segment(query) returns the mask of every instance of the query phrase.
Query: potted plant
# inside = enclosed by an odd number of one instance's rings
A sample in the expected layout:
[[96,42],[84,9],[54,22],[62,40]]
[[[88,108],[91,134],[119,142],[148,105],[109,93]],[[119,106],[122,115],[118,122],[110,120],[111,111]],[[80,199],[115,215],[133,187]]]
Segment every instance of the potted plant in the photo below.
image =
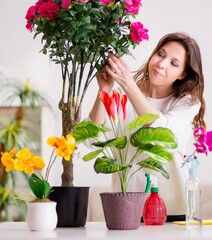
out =
[[58,156],[63,157],[69,162],[71,155],[75,149],[75,141],[72,135],[70,134],[65,137],[60,138],[56,137],[50,137],[47,142],[50,146],[54,148],[47,166],[45,175],[44,177],[41,171],[45,166],[44,160],[40,157],[32,154],[28,148],[24,148],[16,152],[16,149],[14,148],[8,152],[1,153],[1,163],[5,168],[6,172],[16,171],[20,171],[30,175],[28,179],[29,186],[32,192],[32,194],[25,200],[29,200],[27,203],[27,208],[26,221],[30,230],[37,231],[41,231],[52,230],[56,228],[57,223],[56,202],[50,200],[49,195],[53,190],[48,181],[49,174],[52,167],[55,161]]
[[[35,126],[35,121],[29,118],[29,114],[34,117],[40,113],[40,108],[43,106],[49,106],[51,105],[41,92],[31,86],[29,78],[25,84],[21,84],[20,82],[13,79],[9,79],[1,73],[0,82],[1,86],[0,91],[1,98],[0,107],[2,115],[0,122],[0,152],[8,151],[13,148],[20,149],[27,145],[29,149],[33,149],[36,154],[40,150],[38,142],[40,138],[39,134],[34,130]],[[23,221],[25,217],[26,206],[25,203],[18,198],[17,183],[18,176],[12,172],[6,172],[4,165],[0,162],[0,221],[7,221],[11,220],[19,221]],[[24,180],[26,179],[26,175],[23,172]]]
[[[100,98],[103,102],[109,118],[112,128],[111,129],[104,125],[98,125],[90,121],[83,121],[76,125],[74,130],[73,135],[77,143],[83,142],[89,139],[92,139],[92,145],[98,148],[82,157],[84,161],[89,161],[95,158],[94,169],[97,173],[109,174],[110,173],[118,173],[121,187],[121,193],[112,193],[112,199],[109,200],[109,193],[104,193],[100,194],[102,199],[103,206],[107,227],[110,229],[132,229],[137,228],[140,224],[143,201],[140,199],[142,194],[138,194],[137,200],[140,204],[138,208],[134,206],[132,202],[130,203],[131,207],[124,207],[123,204],[118,201],[121,206],[121,215],[123,219],[116,215],[117,211],[115,203],[115,197],[118,196],[127,197],[127,202],[131,201],[130,199],[137,193],[127,193],[127,186],[132,176],[137,173],[143,168],[159,172],[165,177],[169,179],[169,175],[166,169],[165,164],[173,159],[169,151],[177,147],[177,143],[174,135],[171,130],[161,127],[154,128],[148,125],[158,118],[158,116],[153,114],[146,114],[139,116],[130,123],[126,125],[126,110],[127,96],[114,90],[110,97],[105,91],[100,91]],[[130,157],[128,153],[129,146],[135,148],[134,155]],[[145,153],[147,157],[143,160],[136,159],[141,153]],[[109,203],[109,208],[104,205],[107,199]],[[129,213],[125,210],[132,208],[133,213]],[[133,217],[136,216],[135,222],[133,222]],[[130,171],[133,166],[137,167]],[[115,209],[111,210],[113,205]],[[110,211],[106,211],[107,207]],[[100,134],[102,135],[100,139]]]
[[[30,32],[34,32],[34,38],[41,34],[41,42],[43,45],[41,52],[45,54],[49,53],[50,60],[60,65],[62,86],[61,91],[61,98],[58,105],[62,115],[62,135],[66,135],[73,131],[75,125],[80,121],[82,104],[85,95],[90,83],[94,78],[97,72],[101,71],[102,67],[107,61],[107,56],[109,52],[122,56],[124,54],[130,54],[129,48],[134,48],[142,41],[148,39],[147,29],[145,29],[141,22],[131,22],[131,18],[134,18],[138,14],[141,4],[140,0],[133,1],[123,0],[38,0],[35,4],[28,9],[26,16],[27,22],[26,27]],[[63,195],[60,191],[68,191],[68,194],[64,194],[64,198],[59,200],[63,205],[76,200],[67,199],[68,195],[74,195],[73,191],[85,190],[82,188],[67,188],[74,186],[73,181],[73,162],[72,158],[68,163],[62,158],[63,170],[61,177],[61,188],[56,188],[54,193],[59,196]],[[71,219],[61,220],[61,226],[76,226]],[[70,210],[66,217],[72,215]],[[61,206],[62,210],[65,207]]]

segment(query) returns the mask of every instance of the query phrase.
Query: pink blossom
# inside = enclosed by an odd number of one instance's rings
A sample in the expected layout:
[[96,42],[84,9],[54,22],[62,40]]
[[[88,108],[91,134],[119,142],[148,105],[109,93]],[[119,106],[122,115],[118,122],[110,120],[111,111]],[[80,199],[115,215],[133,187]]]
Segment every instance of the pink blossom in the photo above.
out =
[[148,35],[148,29],[144,28],[142,23],[140,22],[133,22],[135,23],[131,23],[131,34],[130,32],[131,39],[132,41],[138,43],[138,45],[141,41],[145,40],[148,40],[149,36]]
[[139,0],[125,0],[126,8],[125,13],[127,13],[138,14],[140,6],[142,6],[141,1]]
[[119,18],[117,18],[116,21],[119,26],[121,22]]
[[53,21],[58,14],[60,7],[59,5],[52,0],[45,1],[43,0],[39,0],[36,5],[37,5],[37,11],[40,15],[40,16],[48,18]]
[[32,18],[34,18],[36,11],[36,6],[31,6],[28,10],[26,15],[25,18],[25,19],[30,20]]
[[84,2],[85,3],[90,1],[88,0],[75,0],[78,2]]
[[70,6],[71,2],[71,0],[63,0],[61,5],[62,7],[62,8],[66,9]]
[[101,3],[105,5],[106,4],[111,3],[109,2],[114,2],[116,0],[101,0]]
[[212,151],[212,131],[208,131],[206,134],[205,141],[208,146],[208,150],[211,151]]
[[31,32],[32,32],[33,28],[31,23],[29,22],[31,21],[27,21],[26,28],[27,29]]

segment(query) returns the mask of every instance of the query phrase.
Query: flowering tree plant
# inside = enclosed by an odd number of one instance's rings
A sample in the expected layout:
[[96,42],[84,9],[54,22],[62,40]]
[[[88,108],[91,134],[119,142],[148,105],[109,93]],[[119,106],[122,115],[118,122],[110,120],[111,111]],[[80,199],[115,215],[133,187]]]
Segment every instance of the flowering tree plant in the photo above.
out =
[[71,134],[70,134],[65,137],[58,138],[58,137],[49,137],[47,143],[54,148],[51,155],[50,160],[46,169],[45,177],[41,171],[45,166],[44,160],[40,157],[32,154],[28,148],[24,148],[16,152],[15,148],[8,152],[1,153],[1,162],[5,167],[7,172],[13,171],[15,170],[19,171],[23,171],[27,174],[31,174],[28,180],[29,186],[37,202],[38,201],[49,201],[48,197],[52,190],[52,188],[48,181],[49,174],[52,167],[58,155],[59,156],[64,157],[69,162],[71,155],[75,149],[75,140]]
[[[98,125],[90,121],[83,121],[76,125],[73,134],[75,140],[79,143],[91,138],[95,141],[91,144],[96,146],[97,150],[90,152],[83,157],[83,161],[89,161],[96,158],[94,168],[97,173],[106,173],[104,174],[118,172],[122,191],[124,194],[127,190],[127,186],[132,176],[143,168],[150,169],[154,171],[161,172],[164,177],[169,178],[169,175],[166,169],[165,164],[173,159],[169,149],[177,148],[177,143],[174,135],[170,129],[160,127],[154,128],[147,125],[156,120],[159,116],[152,114],[145,114],[138,117],[128,124],[126,124],[126,110],[127,96],[116,91],[114,91],[110,97],[106,92],[102,91],[100,93],[100,98],[103,102],[113,129],[110,129],[104,125]],[[133,157],[129,157],[128,151],[130,146],[135,149]],[[143,160],[138,160],[138,158],[141,153],[145,153],[147,157]],[[134,172],[130,172],[130,170],[135,163],[138,167]],[[100,132],[105,139],[101,140],[99,138]]]
[[192,158],[197,158],[196,153],[203,153],[206,155],[208,155],[208,152],[212,151],[212,131],[206,131],[203,127],[199,127],[194,129],[193,134],[195,141],[194,143],[195,149],[193,153],[189,155],[186,155],[184,156],[185,160],[182,166],[183,166],[187,163],[189,163]]
[[[45,54],[49,53],[50,60],[61,66],[62,76],[62,95],[59,104],[59,108],[62,112],[62,135],[66,135],[72,131],[76,123],[80,121],[80,115],[82,102],[89,85],[97,72],[101,70],[102,65],[106,64],[107,54],[110,52],[119,56],[126,54],[130,54],[130,47],[134,48],[142,41],[148,39],[148,31],[141,22],[131,22],[130,18],[134,18],[139,12],[141,4],[141,0],[50,0],[38,0],[35,4],[28,9],[26,16],[27,23],[26,28],[31,32],[35,32],[34,37],[42,35],[41,41],[43,45],[41,52]],[[63,161],[63,165],[64,171],[62,175],[62,186],[73,186],[73,175],[72,160],[69,162]]]

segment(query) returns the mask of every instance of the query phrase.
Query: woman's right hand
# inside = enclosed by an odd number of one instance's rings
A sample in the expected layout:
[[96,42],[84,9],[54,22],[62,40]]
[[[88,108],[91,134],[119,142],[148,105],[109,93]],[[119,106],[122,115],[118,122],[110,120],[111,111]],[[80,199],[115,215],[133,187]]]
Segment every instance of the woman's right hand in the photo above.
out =
[[108,93],[109,95],[112,90],[114,85],[114,79],[107,74],[106,72],[102,72],[102,73],[97,74],[97,81],[99,86],[99,90],[102,91],[104,91]]

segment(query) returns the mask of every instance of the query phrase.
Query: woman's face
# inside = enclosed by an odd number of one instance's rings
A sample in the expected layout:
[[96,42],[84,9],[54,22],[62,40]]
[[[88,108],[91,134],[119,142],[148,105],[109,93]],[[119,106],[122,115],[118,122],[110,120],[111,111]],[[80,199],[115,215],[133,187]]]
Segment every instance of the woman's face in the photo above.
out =
[[149,63],[148,69],[149,75],[150,84],[153,86],[168,87],[172,87],[173,82],[177,79],[181,80],[184,76],[184,71],[186,63],[186,51],[183,46],[179,43],[174,41],[166,44],[159,49],[152,57]]

